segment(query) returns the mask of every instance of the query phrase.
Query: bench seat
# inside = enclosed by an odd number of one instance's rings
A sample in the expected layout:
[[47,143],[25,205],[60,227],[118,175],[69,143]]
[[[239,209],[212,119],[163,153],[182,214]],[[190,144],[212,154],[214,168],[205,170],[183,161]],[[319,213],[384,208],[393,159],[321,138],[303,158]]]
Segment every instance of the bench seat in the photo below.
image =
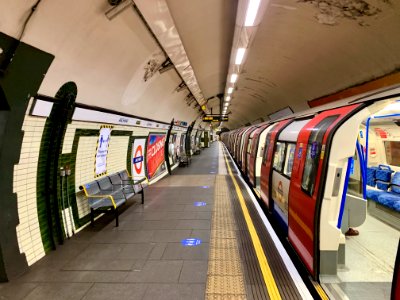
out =
[[142,181],[136,181],[132,180],[127,171],[123,171],[106,176],[94,181],[81,186],[80,189],[84,191],[86,197],[87,197],[89,206],[91,210],[91,222],[94,223],[94,210],[110,210],[115,211],[116,221],[116,225],[118,228],[118,208],[125,203],[130,198],[137,194],[141,194],[142,198],[142,205],[144,202],[144,193]]

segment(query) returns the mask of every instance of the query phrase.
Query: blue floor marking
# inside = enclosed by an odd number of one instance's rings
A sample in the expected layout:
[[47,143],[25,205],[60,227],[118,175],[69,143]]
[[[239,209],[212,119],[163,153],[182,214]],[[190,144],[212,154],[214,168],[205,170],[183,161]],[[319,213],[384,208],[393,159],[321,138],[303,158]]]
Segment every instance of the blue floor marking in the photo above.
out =
[[187,238],[189,239],[185,239],[181,241],[181,244],[184,246],[197,246],[201,244],[201,240],[196,238]]

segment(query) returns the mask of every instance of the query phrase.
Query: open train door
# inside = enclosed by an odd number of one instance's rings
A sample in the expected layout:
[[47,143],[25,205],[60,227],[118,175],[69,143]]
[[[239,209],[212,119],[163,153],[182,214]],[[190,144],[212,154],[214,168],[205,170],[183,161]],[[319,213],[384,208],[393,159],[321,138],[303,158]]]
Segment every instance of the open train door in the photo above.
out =
[[[309,121],[302,129],[299,134],[296,147],[289,193],[289,212],[288,221],[289,227],[288,234],[289,240],[292,245],[301,258],[310,273],[317,281],[319,276],[319,235],[320,213],[322,200],[325,188],[325,182],[328,169],[329,156],[332,139],[336,131],[349,116],[356,112],[361,105],[355,104],[334,109],[322,112]],[[351,141],[352,146],[356,141]]]
[[392,286],[391,295],[391,300],[400,299],[400,241],[399,241],[396,259],[393,276]]

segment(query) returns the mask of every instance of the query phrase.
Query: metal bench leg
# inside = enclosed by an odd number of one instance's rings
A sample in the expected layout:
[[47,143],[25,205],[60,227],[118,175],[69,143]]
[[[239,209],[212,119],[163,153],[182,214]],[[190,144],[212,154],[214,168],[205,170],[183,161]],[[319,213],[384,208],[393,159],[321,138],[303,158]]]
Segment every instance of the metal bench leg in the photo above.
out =
[[116,227],[119,227],[118,210],[118,208],[116,208],[114,209],[115,213],[116,223]]
[[91,225],[93,228],[94,224],[94,210],[95,209],[91,208],[90,217],[91,221]]
[[144,189],[142,189],[141,192],[141,201],[142,199],[141,204],[144,204]]

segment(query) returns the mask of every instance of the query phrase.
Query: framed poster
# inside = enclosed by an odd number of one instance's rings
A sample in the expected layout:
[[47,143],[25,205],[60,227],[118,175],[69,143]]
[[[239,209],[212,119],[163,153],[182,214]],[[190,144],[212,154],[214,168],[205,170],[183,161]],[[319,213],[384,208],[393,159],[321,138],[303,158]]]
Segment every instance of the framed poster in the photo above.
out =
[[166,169],[164,164],[165,160],[165,153],[164,151],[166,136],[165,134],[156,133],[150,133],[148,137],[147,144],[147,164],[146,162],[147,169],[148,179],[150,179],[157,175],[162,173]]
[[132,163],[131,167],[131,171],[133,178],[135,181],[143,179],[145,176],[145,161],[144,156],[145,158],[146,137],[142,137],[138,138],[135,138],[133,143],[132,146],[131,163]]
[[98,139],[96,148],[95,165],[94,171],[95,173],[95,177],[104,176],[107,172],[107,159],[108,149],[110,138],[112,127],[113,126],[107,126],[103,125],[105,126],[101,126]]

